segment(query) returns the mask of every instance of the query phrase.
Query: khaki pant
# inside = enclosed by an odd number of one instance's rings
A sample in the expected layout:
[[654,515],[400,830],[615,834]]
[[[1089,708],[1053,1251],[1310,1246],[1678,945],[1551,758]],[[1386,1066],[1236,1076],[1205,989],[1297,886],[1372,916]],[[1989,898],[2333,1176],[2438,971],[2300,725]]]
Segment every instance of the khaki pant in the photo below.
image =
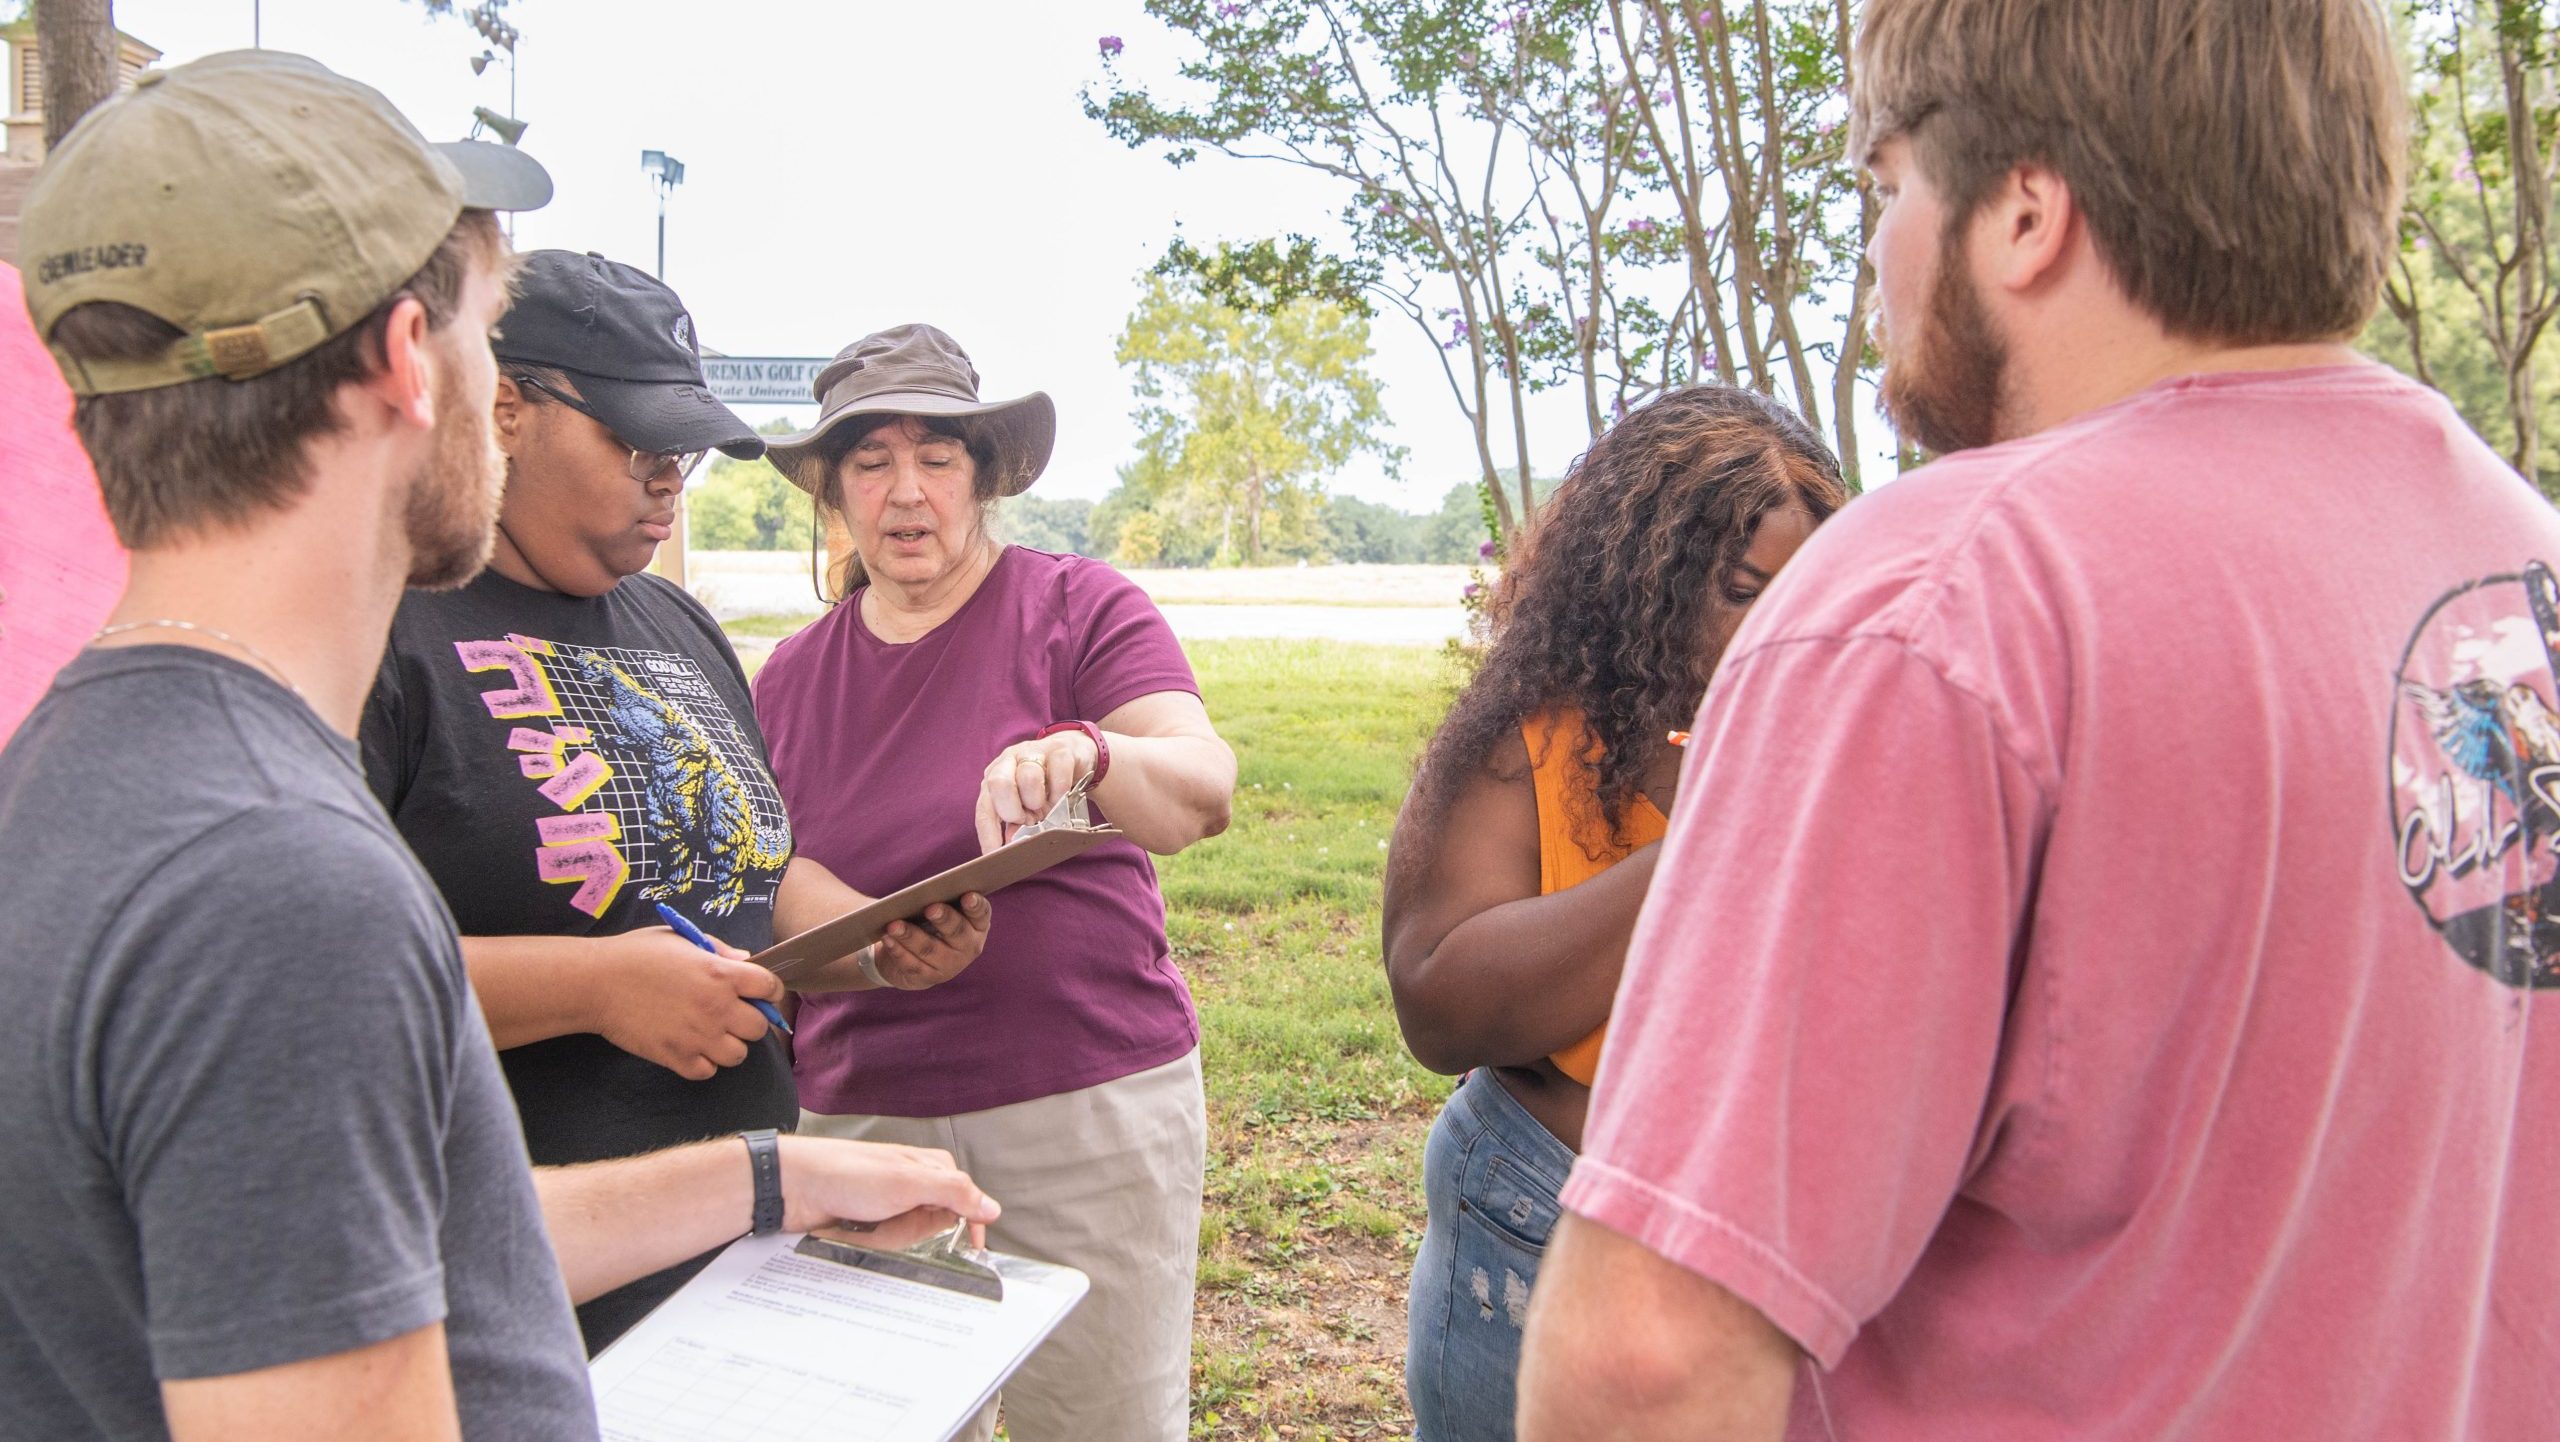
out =
[[[802,1114],[802,1132],[946,1149],[1005,1210],[987,1238],[990,1248],[1078,1268],[1092,1279],[1090,1293],[1010,1380],[999,1397],[1013,1442],[1182,1442],[1187,1437],[1191,1329],[1205,1150],[1205,1111],[1198,1051],[1173,1062],[1086,1089],[942,1119]],[[995,1428],[993,1403],[959,1439],[986,1442]]]

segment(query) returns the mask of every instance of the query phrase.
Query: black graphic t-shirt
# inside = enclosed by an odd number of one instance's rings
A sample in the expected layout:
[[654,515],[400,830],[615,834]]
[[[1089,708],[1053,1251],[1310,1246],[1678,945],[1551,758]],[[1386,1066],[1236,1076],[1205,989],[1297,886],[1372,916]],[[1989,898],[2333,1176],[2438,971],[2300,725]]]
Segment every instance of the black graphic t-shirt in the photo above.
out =
[[[632,575],[600,598],[537,591],[489,571],[459,592],[410,592],[401,603],[360,737],[370,784],[444,896],[463,936],[605,936],[662,923],[654,905],[663,900],[720,940],[752,952],[771,944],[773,895],[793,844],[737,657],[710,616],[689,595],[653,574]],[[768,1034],[741,1064],[697,1083],[585,1033],[512,1048],[501,1055],[534,1163],[549,1166],[627,1156],[746,1129],[795,1125],[796,1096],[781,1039]],[[700,1259],[592,1301],[579,1311],[590,1349],[601,1348],[699,1268]]]

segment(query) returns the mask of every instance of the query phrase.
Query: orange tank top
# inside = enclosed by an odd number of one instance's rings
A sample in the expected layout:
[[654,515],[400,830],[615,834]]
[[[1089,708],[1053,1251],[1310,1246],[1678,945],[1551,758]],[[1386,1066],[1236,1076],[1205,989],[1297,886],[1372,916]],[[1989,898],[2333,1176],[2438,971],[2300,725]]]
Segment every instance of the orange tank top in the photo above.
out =
[[[1592,879],[1637,849],[1662,839],[1667,831],[1667,816],[1648,798],[1638,794],[1622,810],[1620,836],[1612,836],[1593,794],[1584,758],[1598,749],[1579,710],[1567,708],[1531,718],[1521,727],[1532,763],[1531,773],[1538,818],[1541,894],[1551,894]],[[1563,1074],[1588,1087],[1595,1078],[1607,1031],[1607,1024],[1550,1058]]]

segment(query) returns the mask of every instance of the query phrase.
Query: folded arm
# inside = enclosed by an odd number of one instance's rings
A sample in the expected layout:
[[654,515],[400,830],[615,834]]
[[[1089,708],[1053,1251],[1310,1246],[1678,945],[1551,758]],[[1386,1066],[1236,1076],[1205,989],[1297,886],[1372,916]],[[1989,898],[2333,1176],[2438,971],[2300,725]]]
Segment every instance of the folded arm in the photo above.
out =
[[563,1035],[597,1033],[622,1049],[696,1081],[745,1060],[752,1043],[765,1035],[768,1025],[751,1000],[779,1001],[780,982],[733,947],[709,954],[666,927],[650,927],[605,937],[517,936],[462,938],[462,951],[494,1044],[500,1051]]
[[1607,1021],[1634,924],[1661,848],[1649,844],[1590,881],[1541,896],[1538,819],[1525,744],[1516,734],[1496,748],[1489,768],[1467,779],[1436,824],[1424,829],[1409,803],[1393,837],[1382,915],[1383,949],[1400,1027],[1415,1058],[1436,1071],[1457,1075],[1477,1065],[1522,1065],[1571,1046]]

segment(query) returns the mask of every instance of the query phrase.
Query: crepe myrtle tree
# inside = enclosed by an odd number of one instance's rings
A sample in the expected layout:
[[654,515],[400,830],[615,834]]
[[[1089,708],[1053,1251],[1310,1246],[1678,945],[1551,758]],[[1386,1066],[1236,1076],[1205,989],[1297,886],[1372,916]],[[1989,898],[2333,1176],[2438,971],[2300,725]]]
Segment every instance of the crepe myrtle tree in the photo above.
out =
[[1671,385],[1718,378],[1781,395],[1833,436],[1855,479],[1858,383],[1874,362],[1865,325],[1863,249],[1874,212],[1842,153],[1850,8],[1843,0],[1148,0],[1147,11],[1184,43],[1161,92],[1117,36],[1100,45],[1104,80],[1085,95],[1086,112],[1121,140],[1187,166],[1207,154],[1297,167],[1337,183],[1339,237],[1329,245],[1299,233],[1202,246],[1177,235],[1158,270],[1197,280],[1212,298],[1246,309],[1313,296],[1365,313],[1398,312],[1432,340],[1454,402],[1472,430],[1494,540],[1504,546],[1535,511],[1528,397],[1564,386],[1578,391],[1582,445],[1628,409]]
[[2560,4],[2549,0],[2410,0],[2400,10],[2411,59],[2413,147],[2399,253],[2384,291],[2385,315],[2367,337],[2369,348],[2447,393],[2523,474],[2560,494],[2544,433],[2545,417],[2560,407],[2560,369],[2542,360],[2542,348],[2560,314],[2560,53]]

